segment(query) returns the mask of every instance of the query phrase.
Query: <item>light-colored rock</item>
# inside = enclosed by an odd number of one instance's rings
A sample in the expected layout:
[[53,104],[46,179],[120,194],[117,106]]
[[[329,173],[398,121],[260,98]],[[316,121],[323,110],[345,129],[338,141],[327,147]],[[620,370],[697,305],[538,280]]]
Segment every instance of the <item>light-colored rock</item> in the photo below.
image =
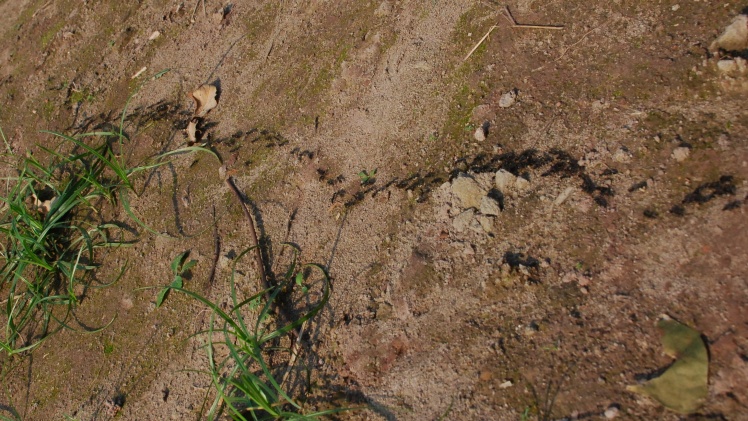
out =
[[488,216],[484,215],[480,215],[476,218],[484,232],[489,233],[493,232],[493,230],[495,218]]
[[520,192],[528,190],[530,187],[530,182],[526,179],[522,177],[517,177],[514,187]]
[[616,162],[623,163],[627,163],[631,160],[632,154],[626,150],[622,148],[619,148],[613,155],[613,160]]
[[674,160],[678,162],[682,162],[686,159],[687,159],[690,153],[690,149],[686,147],[678,147],[673,150],[672,155],[671,155]]
[[495,182],[496,186],[499,190],[503,192],[514,186],[517,177],[511,173],[503,169],[501,169],[496,173],[495,178]]
[[483,226],[479,220],[477,216],[471,220],[468,227],[471,230],[477,233],[481,234],[485,231],[484,230]]
[[474,139],[479,142],[483,142],[486,138],[486,134],[485,130],[483,126],[480,126],[475,130],[474,135]]
[[514,89],[504,94],[500,97],[499,102],[499,107],[503,108],[507,108],[512,106],[516,101],[518,90]]
[[721,72],[728,75],[736,76],[746,74],[748,69],[747,62],[744,58],[740,57],[736,57],[732,59],[722,59],[717,62],[717,69]]
[[748,49],[748,15],[744,14],[740,14],[734,18],[731,24],[727,26],[721,35],[711,44],[710,49],[713,53],[720,49],[727,51],[740,51]]
[[573,187],[567,187],[564,191],[557,196],[553,203],[557,206],[563,204],[574,191],[576,189]]
[[499,203],[494,199],[488,196],[483,196],[481,200],[480,207],[479,209],[481,214],[485,215],[498,216],[501,211]]
[[611,406],[606,409],[604,413],[604,417],[607,419],[614,419],[619,415],[619,411],[618,407],[614,406]]
[[737,62],[736,64],[735,60],[729,59],[722,59],[717,62],[717,67],[720,72],[727,73],[732,73],[737,71],[738,69]]
[[486,195],[486,191],[472,178],[465,174],[459,174],[452,183],[452,192],[458,199],[463,208],[472,208],[479,209],[482,197]]
[[485,191],[489,191],[494,188],[494,174],[488,172],[480,173],[471,175],[474,179]]
[[454,218],[453,223],[453,228],[458,232],[464,232],[470,225],[473,220],[476,212],[472,209],[468,209],[460,214]]
[[507,380],[499,385],[499,389],[506,389],[513,386],[513,384],[511,380]]

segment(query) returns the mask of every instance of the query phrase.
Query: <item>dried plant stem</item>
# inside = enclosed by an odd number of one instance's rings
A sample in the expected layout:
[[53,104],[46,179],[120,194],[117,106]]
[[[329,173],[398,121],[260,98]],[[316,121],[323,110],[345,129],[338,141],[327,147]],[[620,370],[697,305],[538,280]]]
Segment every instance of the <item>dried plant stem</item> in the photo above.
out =
[[519,24],[513,16],[508,6],[505,6],[506,15],[512,25],[513,28],[536,29],[542,29],[557,30],[564,29],[564,26],[558,25],[539,25],[523,24]]
[[470,51],[465,57],[462,61],[466,61],[479,47],[484,41],[488,38],[492,31],[498,27],[498,25],[492,25],[487,32]]
[[[541,25],[523,24],[519,24],[514,18],[508,6],[505,6],[505,16],[510,23],[512,28],[532,29],[536,29],[559,30],[564,29],[564,26],[558,25]],[[498,26],[498,21],[496,24],[491,26],[486,33],[476,44],[465,57],[462,61],[466,61],[480,46]]]

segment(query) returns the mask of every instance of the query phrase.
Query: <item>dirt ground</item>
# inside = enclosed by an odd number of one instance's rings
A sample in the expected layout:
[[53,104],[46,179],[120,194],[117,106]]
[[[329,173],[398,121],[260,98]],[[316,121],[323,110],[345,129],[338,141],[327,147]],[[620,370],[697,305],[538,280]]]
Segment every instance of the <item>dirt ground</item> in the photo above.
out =
[[[128,97],[147,78],[166,68],[171,71],[147,84],[131,101],[126,121],[130,163],[186,145],[185,129],[195,106],[186,94],[206,82],[220,86],[219,104],[201,125],[202,139],[222,156],[255,209],[271,258],[278,258],[282,241],[300,246],[303,261],[323,264],[333,279],[331,300],[304,337],[302,363],[310,375],[293,384],[311,408],[364,407],[337,415],[337,419],[436,420],[604,419],[606,409],[616,408],[618,420],[748,420],[748,179],[748,73],[722,72],[708,46],[748,4],[699,0],[632,1],[433,0],[349,1],[305,0],[213,2],[177,1],[0,0],[0,123],[15,153],[22,154],[59,143],[40,129],[80,133],[117,121]],[[198,262],[185,286],[227,304],[231,259],[250,244],[241,210],[220,176],[215,159],[191,153],[137,179],[133,211],[162,236],[138,229],[135,246],[102,254],[97,280],[111,280],[124,262],[129,262],[125,277],[111,287],[89,290],[75,313],[79,331],[60,331],[29,355],[2,362],[13,367],[3,381],[0,414],[25,420],[110,420],[203,419],[210,382],[198,332],[207,325],[205,308],[177,293],[156,309],[156,287],[171,281],[170,260],[187,249]],[[673,362],[662,351],[655,321],[664,313],[702,332],[709,350],[709,397],[697,415],[678,416],[655,401],[625,390]],[[502,209],[473,211],[455,192],[454,179],[471,177]],[[222,243],[216,281],[207,285],[214,252],[214,224]],[[502,169],[522,179],[499,190],[493,179]],[[249,264],[239,284],[249,294],[259,287]],[[519,24],[564,26],[560,28],[513,27],[503,11],[507,5]],[[377,169],[372,181],[364,184],[358,174]],[[115,318],[111,325],[100,333],[84,333]],[[465,60],[466,55],[490,29],[492,34]]]

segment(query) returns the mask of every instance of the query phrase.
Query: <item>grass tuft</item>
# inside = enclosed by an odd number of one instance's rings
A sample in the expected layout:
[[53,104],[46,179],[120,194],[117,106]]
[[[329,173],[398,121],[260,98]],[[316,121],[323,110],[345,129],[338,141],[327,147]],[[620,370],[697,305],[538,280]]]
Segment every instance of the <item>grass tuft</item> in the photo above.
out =
[[[149,231],[154,232],[137,218],[130,207],[128,192],[134,192],[133,179],[139,174],[167,163],[166,158],[177,154],[202,151],[215,155],[212,151],[199,147],[183,148],[156,156],[141,165],[128,166],[122,157],[123,143],[128,140],[123,127],[127,106],[140,87],[129,98],[123,111],[120,126],[117,130],[86,133],[74,136],[44,131],[63,141],[54,149],[39,147],[49,158],[46,164],[28,152],[24,157],[16,156],[0,128],[0,133],[6,148],[5,156],[17,170],[17,175],[3,178],[6,189],[0,200],[0,296],[4,298],[0,302],[0,353],[11,355],[33,350],[52,333],[63,328],[71,328],[66,322],[79,303],[91,273],[99,266],[95,263],[96,251],[105,248],[128,246],[121,224],[101,222],[100,210],[105,203],[112,208],[121,207],[137,225]],[[126,268],[126,262],[116,279],[109,286],[122,276]],[[164,75],[164,71],[155,75],[151,80]],[[110,324],[92,331],[98,332]]]
[[[298,350],[294,347],[288,350],[288,363],[284,366],[271,366],[268,357],[269,352],[278,352],[277,339],[301,328],[324,308],[330,296],[330,280],[324,268],[315,264],[298,265],[295,256],[277,285],[240,300],[236,285],[236,263],[255,248],[250,246],[235,259],[230,282],[231,308],[225,311],[217,304],[194,292],[179,288],[172,288],[193,298],[209,308],[212,312],[209,328],[199,334],[207,334],[206,349],[213,388],[216,392],[206,418],[211,420],[218,419],[225,413],[232,419],[238,421],[280,419],[306,420],[347,410],[343,408],[312,412],[291,396],[287,380],[295,365]],[[280,323],[274,319],[274,308],[281,305],[281,297],[290,295],[294,287],[298,288],[299,301],[307,303],[306,308],[291,321]],[[266,297],[264,304],[258,305]]]

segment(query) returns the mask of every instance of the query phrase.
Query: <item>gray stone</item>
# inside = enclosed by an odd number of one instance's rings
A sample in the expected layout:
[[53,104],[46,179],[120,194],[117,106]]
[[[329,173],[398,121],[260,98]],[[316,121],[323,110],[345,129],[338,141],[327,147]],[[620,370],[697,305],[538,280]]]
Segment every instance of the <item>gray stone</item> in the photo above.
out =
[[529,189],[530,187],[530,182],[526,179],[522,177],[517,177],[516,181],[515,182],[515,188],[519,191],[525,191]]
[[500,191],[504,192],[510,188],[514,186],[517,177],[511,173],[503,169],[501,169],[496,173],[495,178],[495,182],[496,186]]
[[499,107],[503,108],[507,108],[512,106],[515,103],[517,95],[517,91],[518,90],[514,89],[502,95],[499,100]]
[[483,126],[479,126],[474,133],[474,139],[479,142],[483,142],[486,138],[486,134],[485,130]]
[[558,195],[554,201],[554,205],[559,205],[563,204],[574,191],[574,187],[567,187],[563,192]]
[[738,70],[738,66],[735,60],[729,59],[722,59],[717,62],[717,69],[724,73],[732,73],[737,71]]
[[459,199],[460,203],[463,208],[472,208],[479,209],[482,197],[486,195],[486,191],[472,178],[464,174],[459,174],[452,183],[452,193]]
[[748,15],[744,14],[738,14],[733,20],[730,25],[726,27],[722,34],[714,41],[710,47],[711,51],[715,52],[720,49],[728,51],[741,51],[748,48]]
[[498,216],[501,212],[499,203],[494,199],[485,195],[481,200],[480,209],[479,209],[481,214],[485,215]]
[[607,419],[615,419],[619,414],[619,410],[617,406],[613,405],[610,405],[604,412],[604,417]]
[[461,213],[453,219],[453,228],[458,232],[462,232],[466,230],[470,225],[475,216],[475,212],[473,209],[469,209]]
[[686,147],[678,147],[673,150],[672,154],[672,158],[677,162],[681,162],[688,158],[688,157],[690,153],[690,149]]
[[480,215],[476,218],[482,228],[486,233],[490,233],[493,232],[494,222],[495,218],[490,216],[482,215]]

